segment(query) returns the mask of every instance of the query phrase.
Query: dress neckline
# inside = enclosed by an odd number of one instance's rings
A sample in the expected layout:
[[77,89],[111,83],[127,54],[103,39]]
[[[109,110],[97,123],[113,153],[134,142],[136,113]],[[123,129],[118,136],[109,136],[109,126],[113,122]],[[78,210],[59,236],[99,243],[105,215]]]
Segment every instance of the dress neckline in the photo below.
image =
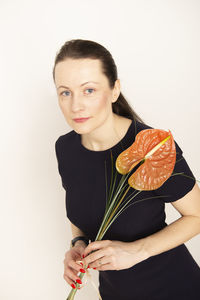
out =
[[128,140],[131,132],[133,128],[134,122],[134,120],[133,119],[129,126],[125,134],[120,141],[113,146],[107,149],[103,150],[91,150],[85,147],[81,142],[81,135],[77,133],[76,132],[78,140],[78,145],[81,151],[82,151],[96,155],[102,154],[106,154],[107,153],[112,149],[113,150],[117,150],[120,146],[120,148],[124,146],[121,146],[126,144],[126,140]]

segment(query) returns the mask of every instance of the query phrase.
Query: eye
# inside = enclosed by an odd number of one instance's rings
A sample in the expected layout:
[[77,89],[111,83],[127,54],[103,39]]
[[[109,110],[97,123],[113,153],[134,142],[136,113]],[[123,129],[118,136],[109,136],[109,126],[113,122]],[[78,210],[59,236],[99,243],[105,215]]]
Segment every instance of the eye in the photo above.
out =
[[[94,91],[95,90],[91,88],[87,88],[89,89],[86,89],[86,91],[88,90],[92,91],[90,90]],[[89,94],[91,94],[90,92]]]
[[65,91],[63,92],[59,95],[64,95],[62,94],[66,92],[67,94],[68,92],[68,91]]

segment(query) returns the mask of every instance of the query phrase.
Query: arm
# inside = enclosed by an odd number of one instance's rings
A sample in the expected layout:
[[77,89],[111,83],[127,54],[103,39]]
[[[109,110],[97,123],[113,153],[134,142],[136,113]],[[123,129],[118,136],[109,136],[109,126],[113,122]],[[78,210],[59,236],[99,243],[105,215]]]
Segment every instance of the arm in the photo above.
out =
[[[75,238],[77,236],[85,236],[84,232],[82,231],[76,226],[72,223],[70,221],[71,225],[72,237]],[[79,240],[75,242],[75,245],[81,245],[86,246],[85,242],[81,240]]]
[[200,189],[196,183],[191,191],[182,198],[178,200],[171,203],[178,211],[182,216],[177,220],[172,223],[161,230],[153,234],[142,239],[138,240],[138,242],[141,246],[142,252],[147,253],[148,257],[156,255],[173,248],[187,241],[196,235],[200,233]]

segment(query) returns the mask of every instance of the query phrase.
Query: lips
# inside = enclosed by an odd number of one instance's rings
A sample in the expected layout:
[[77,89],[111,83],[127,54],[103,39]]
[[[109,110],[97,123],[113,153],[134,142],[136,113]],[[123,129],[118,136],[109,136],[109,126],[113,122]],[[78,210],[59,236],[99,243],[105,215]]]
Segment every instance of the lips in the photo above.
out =
[[75,122],[82,123],[88,120],[89,118],[90,117],[86,118],[81,118],[73,119]]
[[88,118],[75,118],[74,120],[76,121],[90,119]]

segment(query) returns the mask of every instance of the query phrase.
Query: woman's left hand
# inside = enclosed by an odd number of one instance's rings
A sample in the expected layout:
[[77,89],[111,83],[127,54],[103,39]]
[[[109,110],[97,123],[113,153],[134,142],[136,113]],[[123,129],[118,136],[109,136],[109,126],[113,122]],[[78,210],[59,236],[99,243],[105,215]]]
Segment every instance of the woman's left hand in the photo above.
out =
[[[89,265],[90,268],[95,268],[98,270],[120,270],[124,269],[129,268],[142,261],[149,257],[145,251],[143,245],[143,239],[132,242],[125,242],[114,240],[103,240],[91,242],[84,250],[83,254],[86,257],[82,259],[83,265]],[[91,251],[95,251],[92,254]],[[100,260],[101,264],[98,264]]]

